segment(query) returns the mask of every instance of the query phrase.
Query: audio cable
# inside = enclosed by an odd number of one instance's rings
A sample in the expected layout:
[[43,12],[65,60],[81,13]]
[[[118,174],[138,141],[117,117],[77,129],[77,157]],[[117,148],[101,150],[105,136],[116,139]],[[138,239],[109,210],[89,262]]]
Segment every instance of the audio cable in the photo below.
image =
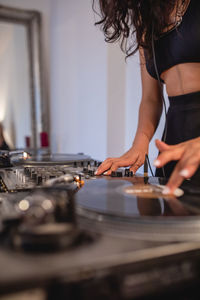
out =
[[[164,107],[165,121],[165,125],[163,135],[163,139],[162,139],[165,143],[166,139],[167,133],[167,111],[165,99],[163,93],[163,89],[159,74],[157,65],[155,52],[154,35],[154,24],[152,24],[152,52],[154,65],[158,82],[159,84],[161,96],[162,102]],[[163,176],[166,177],[164,167],[162,167]],[[149,163],[150,165],[150,162]]]

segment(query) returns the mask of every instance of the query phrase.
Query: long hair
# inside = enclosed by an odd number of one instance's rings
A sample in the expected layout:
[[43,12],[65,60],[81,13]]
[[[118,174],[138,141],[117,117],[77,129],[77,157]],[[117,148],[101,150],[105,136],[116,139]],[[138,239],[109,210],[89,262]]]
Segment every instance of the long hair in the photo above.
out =
[[[100,25],[104,33],[106,42],[110,42],[120,41],[121,49],[126,53],[127,57],[133,54],[141,47],[147,50],[150,57],[152,54],[152,31],[154,39],[157,39],[170,24],[170,16],[174,9],[177,9],[177,4],[178,0],[97,0],[93,0],[93,8],[95,12],[97,12],[96,1],[99,3],[99,11],[101,19],[94,24]],[[185,3],[185,0],[181,1]]]

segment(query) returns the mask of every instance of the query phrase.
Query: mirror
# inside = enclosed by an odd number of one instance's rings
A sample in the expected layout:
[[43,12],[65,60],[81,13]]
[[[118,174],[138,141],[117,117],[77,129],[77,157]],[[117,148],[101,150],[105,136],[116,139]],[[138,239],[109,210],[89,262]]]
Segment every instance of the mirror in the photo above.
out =
[[44,88],[42,83],[41,50],[41,16],[39,12],[23,10],[4,6],[0,6],[0,126],[2,125],[4,138],[10,149],[16,149],[29,148],[36,151],[43,146],[48,147],[47,137],[49,136],[49,130],[47,122],[47,103],[43,100]]

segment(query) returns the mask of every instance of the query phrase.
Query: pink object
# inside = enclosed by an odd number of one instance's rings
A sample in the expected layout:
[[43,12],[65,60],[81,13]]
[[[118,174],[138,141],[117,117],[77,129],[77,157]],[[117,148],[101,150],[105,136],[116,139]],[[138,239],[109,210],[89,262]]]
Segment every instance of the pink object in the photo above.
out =
[[49,145],[48,137],[48,133],[46,132],[42,132],[41,131],[40,136],[41,147],[48,147]]
[[26,148],[30,148],[30,136],[25,136],[25,142]]

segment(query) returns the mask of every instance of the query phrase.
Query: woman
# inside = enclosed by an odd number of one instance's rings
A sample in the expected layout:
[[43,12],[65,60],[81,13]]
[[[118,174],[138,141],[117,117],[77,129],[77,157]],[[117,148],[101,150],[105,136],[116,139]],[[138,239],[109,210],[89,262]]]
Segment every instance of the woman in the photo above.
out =
[[[135,173],[144,162],[145,156],[148,152],[149,143],[154,134],[160,119],[163,106],[162,87],[165,83],[170,105],[167,115],[166,130],[163,135],[164,142],[156,141],[160,154],[155,162],[157,168],[156,175],[170,177],[164,193],[172,192],[180,185],[184,178],[190,178],[198,168],[200,160],[200,45],[200,0],[99,0],[102,19],[96,24],[101,24],[107,41],[112,42],[120,39],[122,50],[126,52],[127,56],[133,55],[138,49],[140,53],[142,86],[142,97],[140,106],[137,132],[131,148],[119,158],[106,158],[97,171],[97,175],[104,173],[109,175],[119,167],[129,167]],[[177,164],[173,160],[180,160]],[[136,40],[134,44],[134,35]]]

